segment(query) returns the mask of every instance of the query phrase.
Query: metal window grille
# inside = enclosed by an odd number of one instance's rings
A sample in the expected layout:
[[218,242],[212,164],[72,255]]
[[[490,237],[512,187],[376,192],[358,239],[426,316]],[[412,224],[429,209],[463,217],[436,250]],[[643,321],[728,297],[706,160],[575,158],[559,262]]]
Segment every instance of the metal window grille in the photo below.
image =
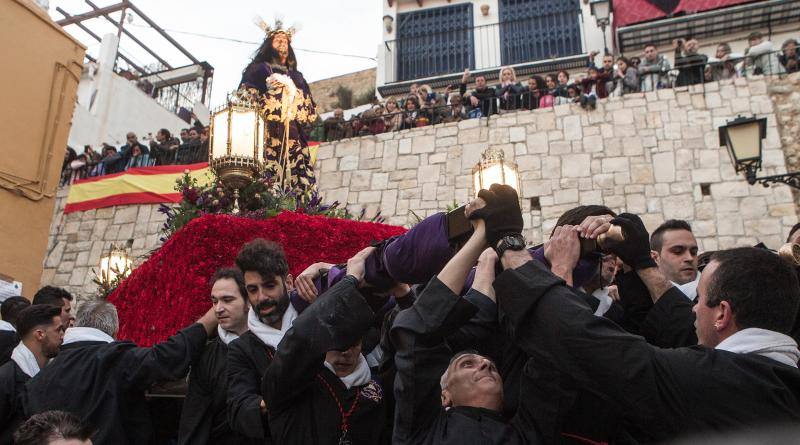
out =
[[462,71],[467,68],[474,68],[473,18],[472,4],[467,3],[400,14],[398,16],[396,48],[397,52],[397,80],[416,79]]
[[502,52],[502,64],[506,65],[578,54],[582,53],[581,35],[579,19],[581,13],[579,0],[499,0],[500,26],[500,37]]

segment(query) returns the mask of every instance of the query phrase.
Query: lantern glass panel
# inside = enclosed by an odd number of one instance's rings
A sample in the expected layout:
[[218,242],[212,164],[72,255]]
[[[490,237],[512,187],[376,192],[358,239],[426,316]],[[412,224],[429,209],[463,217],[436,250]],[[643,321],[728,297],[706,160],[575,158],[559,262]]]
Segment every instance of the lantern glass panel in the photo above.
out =
[[511,186],[517,193],[519,196],[519,185],[518,174],[516,170],[513,166],[504,163],[503,167],[505,179],[504,184]]
[[504,164],[497,162],[483,166],[482,173],[482,182],[483,188],[487,189],[493,184],[505,184],[506,180],[504,177]]
[[132,262],[124,253],[112,252],[111,254],[101,258],[100,270],[103,277],[109,282],[113,281],[119,275],[126,277],[129,273],[132,263]]
[[227,156],[228,136],[228,117],[229,109],[224,109],[215,114],[212,119],[213,131],[213,140],[211,143],[211,147],[212,159],[216,159]]
[[232,138],[231,155],[249,158],[253,158],[256,145],[256,131],[257,113],[253,110],[238,110],[234,109],[232,113],[231,138]]
[[727,140],[728,146],[737,161],[739,162],[748,160],[759,159],[761,155],[760,150],[760,128],[758,120],[750,123],[729,126],[727,129]]
[[592,1],[591,6],[591,11],[597,20],[607,20],[610,15],[610,2],[607,0],[600,0],[598,1]]

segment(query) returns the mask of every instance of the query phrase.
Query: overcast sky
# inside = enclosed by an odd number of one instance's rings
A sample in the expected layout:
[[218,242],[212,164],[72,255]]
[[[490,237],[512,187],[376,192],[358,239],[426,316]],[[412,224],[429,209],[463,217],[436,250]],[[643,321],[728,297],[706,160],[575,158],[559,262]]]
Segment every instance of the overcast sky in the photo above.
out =
[[[261,42],[265,34],[252,21],[257,14],[271,24],[276,14],[283,17],[285,23],[299,25],[300,30],[292,42],[298,61],[298,68],[309,82],[374,67],[377,62],[367,59],[313,53],[299,49],[347,54],[375,58],[381,38],[381,0],[290,0],[284,1],[242,0],[133,0],[134,4],[198,59],[208,61],[215,69],[211,106],[217,106],[224,100],[225,94],[238,86],[242,70],[258,47],[254,44],[207,38],[185,33],[203,34],[248,42]],[[156,33],[141,19],[134,16],[126,28],[174,66],[187,65],[189,61]],[[50,0],[50,14],[56,21],[64,17],[54,9],[58,7],[73,15],[88,12],[91,8],[82,0]],[[138,48],[134,42],[123,35],[121,47],[124,53],[141,66],[155,62],[154,58]],[[94,55],[98,52],[99,44],[73,24],[65,28],[88,46],[88,53]],[[101,17],[84,23],[98,35],[117,31],[115,27]],[[99,7],[115,4],[119,0],[92,0]],[[111,16],[119,20],[119,12]]]

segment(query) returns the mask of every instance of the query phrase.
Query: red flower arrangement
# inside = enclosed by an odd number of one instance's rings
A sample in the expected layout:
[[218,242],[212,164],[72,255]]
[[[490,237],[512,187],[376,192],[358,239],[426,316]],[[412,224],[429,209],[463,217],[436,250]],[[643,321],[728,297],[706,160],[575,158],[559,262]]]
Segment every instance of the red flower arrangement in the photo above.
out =
[[292,274],[296,276],[312,263],[320,261],[342,263],[373,241],[380,240],[405,232],[402,227],[289,212],[284,212],[273,218],[261,220],[224,215],[207,215],[194,219],[171,237],[164,245],[142,264],[109,296],[109,300],[117,306],[120,322],[119,338],[133,341],[142,346],[149,346],[166,338],[199,318],[210,306],[208,280],[218,268],[234,265],[235,256],[243,244],[259,236],[283,245]]

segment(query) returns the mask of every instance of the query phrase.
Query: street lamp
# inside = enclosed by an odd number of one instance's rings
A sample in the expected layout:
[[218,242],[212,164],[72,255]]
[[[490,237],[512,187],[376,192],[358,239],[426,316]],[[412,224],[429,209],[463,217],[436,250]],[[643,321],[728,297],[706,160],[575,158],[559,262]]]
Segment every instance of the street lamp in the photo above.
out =
[[110,285],[118,279],[123,279],[130,275],[132,268],[132,261],[129,257],[127,251],[123,248],[112,245],[108,253],[102,256],[100,262],[100,282],[105,285]]
[[607,45],[606,28],[610,23],[610,15],[613,8],[611,0],[590,0],[590,6],[591,14],[595,17],[597,25],[601,28],[603,36],[605,54],[609,53]]
[[491,185],[495,183],[508,185],[515,189],[519,196],[519,176],[517,166],[514,162],[504,160],[504,150],[497,148],[489,148],[481,154],[481,159],[472,171],[473,179],[474,191],[476,198],[478,193],[482,189],[488,189]]
[[736,172],[744,172],[747,181],[751,186],[758,182],[767,187],[774,183],[782,183],[800,189],[800,173],[796,172],[762,177],[757,177],[757,172],[761,169],[763,145],[762,141],[766,136],[766,118],[747,117],[739,116],[718,129],[720,146],[727,147]]
[[209,165],[225,185],[234,189],[234,204],[233,213],[239,213],[238,198],[239,189],[244,187],[257,177],[262,167],[262,163],[265,123],[257,103],[242,99],[234,101],[230,100],[226,105],[212,112],[210,122]]

